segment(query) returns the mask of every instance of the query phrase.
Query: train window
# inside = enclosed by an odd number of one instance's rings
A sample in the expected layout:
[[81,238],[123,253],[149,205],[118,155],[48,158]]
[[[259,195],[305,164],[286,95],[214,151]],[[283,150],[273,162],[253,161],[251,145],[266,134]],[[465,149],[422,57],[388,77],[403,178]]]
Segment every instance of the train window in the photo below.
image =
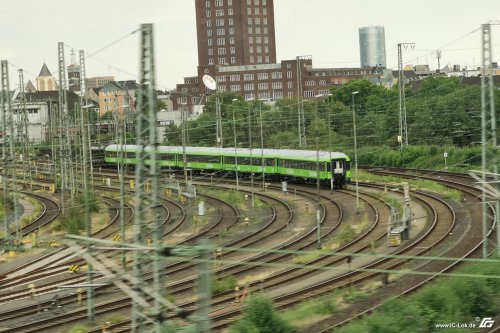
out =
[[107,151],[106,150],[105,156],[108,157],[115,157],[117,156],[117,152]]
[[[248,157],[238,157],[237,159],[237,163],[241,165],[250,165],[250,161],[251,161],[253,166],[262,166],[262,158],[252,157],[252,160]],[[235,164],[235,157],[233,156],[225,156],[224,159],[224,163],[227,164]],[[265,166],[274,166],[276,161],[272,158],[264,158],[264,162]]]
[[160,156],[160,160],[171,160],[171,161],[175,160],[175,155],[171,154],[161,154]]
[[220,163],[220,158],[217,156],[210,156],[192,155],[185,155],[188,162],[210,163]]
[[[307,170],[311,170],[313,171],[318,170],[318,166],[317,162],[306,161],[296,160],[279,160],[279,166],[285,168],[298,169]],[[320,167],[319,165],[320,170],[324,170],[324,162],[320,162]]]

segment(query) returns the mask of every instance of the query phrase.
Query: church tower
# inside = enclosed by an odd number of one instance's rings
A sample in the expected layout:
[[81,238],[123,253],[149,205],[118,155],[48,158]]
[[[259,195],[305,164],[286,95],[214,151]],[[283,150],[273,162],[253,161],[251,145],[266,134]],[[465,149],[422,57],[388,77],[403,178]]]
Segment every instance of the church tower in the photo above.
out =
[[53,77],[46,64],[44,63],[41,70],[39,75],[36,79],[38,90],[39,91],[53,91],[58,90],[58,86],[54,77]]

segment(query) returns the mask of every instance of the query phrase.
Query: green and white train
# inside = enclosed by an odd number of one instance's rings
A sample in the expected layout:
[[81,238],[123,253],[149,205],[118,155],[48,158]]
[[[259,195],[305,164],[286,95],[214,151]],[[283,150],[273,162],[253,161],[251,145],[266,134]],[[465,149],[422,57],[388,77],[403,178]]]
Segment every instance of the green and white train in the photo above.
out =
[[[237,169],[239,176],[249,175],[252,173],[256,176],[263,173],[266,178],[274,180],[308,182],[317,183],[318,173],[322,185],[333,188],[341,188],[351,179],[350,160],[347,154],[336,152],[300,150],[229,148],[193,147],[185,147],[186,168],[191,169],[194,173],[201,172],[225,172],[234,173]],[[137,158],[137,145],[110,145],[105,148],[104,161],[108,164],[116,164],[120,162],[130,165],[136,164]],[[158,162],[162,169],[184,170],[184,152],[183,147],[175,146],[158,146]]]

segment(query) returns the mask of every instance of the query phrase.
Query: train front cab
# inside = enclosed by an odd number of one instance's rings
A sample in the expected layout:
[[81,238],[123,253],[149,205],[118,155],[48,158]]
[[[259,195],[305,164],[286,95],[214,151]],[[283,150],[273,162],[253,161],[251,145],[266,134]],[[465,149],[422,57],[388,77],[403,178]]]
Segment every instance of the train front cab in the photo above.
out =
[[350,162],[345,159],[331,159],[331,166],[330,170],[332,171],[331,180],[331,188],[341,188],[351,179],[347,176],[350,174]]

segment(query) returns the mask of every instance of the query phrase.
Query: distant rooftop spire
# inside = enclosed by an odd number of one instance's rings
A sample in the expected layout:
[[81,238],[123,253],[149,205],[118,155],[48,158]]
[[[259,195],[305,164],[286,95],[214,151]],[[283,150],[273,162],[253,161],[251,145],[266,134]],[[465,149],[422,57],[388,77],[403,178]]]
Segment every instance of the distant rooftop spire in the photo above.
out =
[[45,63],[44,63],[40,72],[39,77],[44,76],[52,76],[52,75]]
[[26,93],[32,93],[37,91],[35,87],[31,81],[30,79],[26,85],[25,90]]

